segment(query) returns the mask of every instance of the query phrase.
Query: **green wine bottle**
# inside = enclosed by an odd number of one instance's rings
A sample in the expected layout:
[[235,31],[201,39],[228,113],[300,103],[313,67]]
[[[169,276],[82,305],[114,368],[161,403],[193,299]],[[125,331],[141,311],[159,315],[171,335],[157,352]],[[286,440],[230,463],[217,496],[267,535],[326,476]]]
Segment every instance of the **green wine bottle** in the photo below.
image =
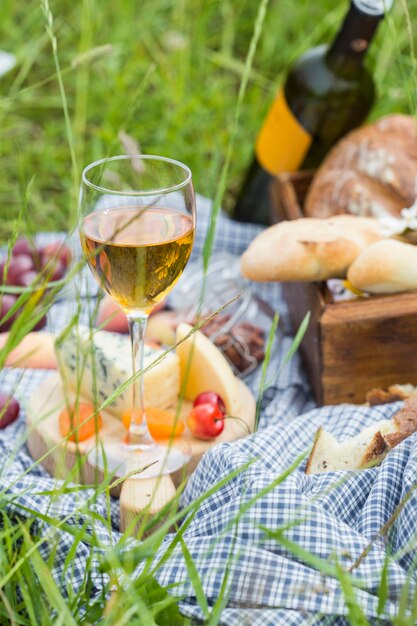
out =
[[372,76],[363,64],[365,53],[380,21],[391,7],[394,0],[352,0],[350,8],[340,29],[331,45],[314,47],[301,56],[289,71],[284,84],[268,112],[256,142],[254,159],[248,171],[232,214],[234,220],[270,224],[277,221],[269,193],[272,179],[278,173],[317,167],[330,148],[345,134],[362,123],[368,115],[374,100],[374,84]]

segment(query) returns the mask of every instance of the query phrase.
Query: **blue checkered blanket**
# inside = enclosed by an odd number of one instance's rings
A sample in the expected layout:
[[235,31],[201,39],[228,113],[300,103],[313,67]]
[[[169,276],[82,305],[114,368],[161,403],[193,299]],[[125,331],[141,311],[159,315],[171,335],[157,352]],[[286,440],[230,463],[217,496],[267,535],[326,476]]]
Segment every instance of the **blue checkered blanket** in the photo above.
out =
[[[182,505],[187,506],[222,479],[251,461],[250,465],[203,502],[184,533],[184,540],[196,565],[209,606],[222,594],[228,599],[219,622],[228,626],[251,626],[315,624],[348,624],[349,603],[334,572],[337,568],[352,571],[356,599],[370,624],[389,624],[400,610],[408,610],[416,590],[417,536],[417,497],[414,491],[417,473],[417,435],[411,436],[389,454],[380,466],[360,471],[343,471],[317,475],[304,474],[305,457],[291,473],[286,471],[311,445],[316,430],[321,425],[341,440],[351,437],[375,421],[390,417],[402,404],[396,403],[375,407],[344,405],[316,408],[299,358],[296,354],[289,365],[281,371],[264,397],[258,431],[250,437],[236,442],[214,446],[202,459],[190,479],[182,497]],[[28,518],[34,510],[75,525],[83,524],[78,512],[81,503],[92,496],[90,491],[65,494],[52,500],[46,493],[58,484],[41,466],[35,466],[24,445],[24,414],[23,410],[19,422],[0,432],[0,487],[8,496],[7,513]],[[81,543],[74,548],[71,534],[60,530],[60,543],[44,541],[39,548],[46,561],[54,544],[55,551],[51,572],[60,588],[70,585],[75,594],[83,583],[87,564],[91,574],[92,594],[100,595],[103,579],[96,556],[91,562],[89,544]],[[174,584],[182,613],[196,620],[203,619],[187,569],[182,548],[178,546],[158,570],[157,577],[162,586]],[[216,233],[215,252],[241,253],[258,231],[259,227],[233,223],[222,215]],[[271,361],[270,372],[276,371],[293,340],[288,333],[286,308],[278,285],[250,285],[254,291],[281,313],[282,332]],[[32,392],[49,373],[45,371],[6,369],[1,372],[0,390],[14,392],[23,405]],[[113,532],[98,521],[94,530],[104,550],[118,543],[118,503],[112,500]],[[194,256],[200,255],[209,214],[209,205],[199,198],[199,226]],[[67,299],[54,305],[51,318],[54,328],[64,324],[70,308]],[[48,539],[57,531],[37,519],[35,532]],[[104,496],[89,504],[105,517],[108,513]],[[378,601],[382,572],[387,585],[385,606]],[[256,395],[261,372],[257,371],[246,380]],[[160,558],[171,544],[173,535],[168,534],[155,557]],[[318,560],[325,564],[326,570],[320,573],[315,566]],[[69,575],[67,557],[71,550],[72,561]],[[407,497],[400,511],[397,506]]]

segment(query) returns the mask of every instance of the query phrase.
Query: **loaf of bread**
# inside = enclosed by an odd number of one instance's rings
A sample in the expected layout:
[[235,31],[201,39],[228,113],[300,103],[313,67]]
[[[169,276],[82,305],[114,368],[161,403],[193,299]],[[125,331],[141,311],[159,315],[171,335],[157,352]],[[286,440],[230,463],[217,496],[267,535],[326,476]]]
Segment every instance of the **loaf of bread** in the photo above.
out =
[[379,217],[387,215],[398,215],[402,209],[411,206],[417,194],[417,143],[416,120],[411,116],[396,114],[382,118],[376,122],[352,131],[332,149],[316,173],[306,198],[304,209],[305,215],[311,217],[327,217],[340,213]]
[[377,220],[347,215],[339,215],[327,220],[310,218],[281,222],[266,229],[255,238],[241,257],[241,271],[244,277],[257,281],[319,281],[334,277],[345,277],[348,268],[366,247],[382,238],[381,228]]
[[320,427],[316,434],[314,444],[306,466],[306,473],[311,474],[342,470],[364,469],[381,462],[388,452],[410,435],[417,431],[417,396],[412,396],[405,401],[403,407],[389,420],[382,420],[364,429],[356,436],[340,443],[329,433],[325,431]]
[[387,239],[376,242],[364,249],[352,264],[348,270],[347,276],[350,283],[357,289],[373,294],[394,293],[417,289],[417,247],[410,244],[394,240]]

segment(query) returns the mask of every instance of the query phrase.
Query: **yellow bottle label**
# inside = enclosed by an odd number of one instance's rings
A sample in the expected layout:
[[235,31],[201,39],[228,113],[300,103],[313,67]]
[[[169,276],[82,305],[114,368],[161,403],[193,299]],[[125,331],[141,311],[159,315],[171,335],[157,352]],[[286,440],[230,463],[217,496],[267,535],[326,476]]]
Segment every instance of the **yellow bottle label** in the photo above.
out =
[[301,125],[291,111],[286,101],[283,88],[281,89],[269,110],[256,142],[255,150],[258,161],[265,170],[273,175],[286,171],[296,171],[300,166],[312,142],[312,137]]

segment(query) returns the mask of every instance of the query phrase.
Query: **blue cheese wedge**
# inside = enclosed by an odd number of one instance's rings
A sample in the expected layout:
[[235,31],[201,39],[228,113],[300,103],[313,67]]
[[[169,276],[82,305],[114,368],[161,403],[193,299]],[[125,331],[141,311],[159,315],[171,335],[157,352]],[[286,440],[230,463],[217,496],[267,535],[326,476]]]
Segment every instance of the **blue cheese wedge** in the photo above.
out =
[[[61,376],[64,386],[89,401],[101,403],[109,398],[119,386],[126,382],[132,375],[132,362],[130,340],[128,336],[110,332],[93,330],[85,326],[78,326],[65,336],[58,340],[55,348]],[[151,365],[164,354],[164,350],[145,345],[144,368],[151,367],[144,375],[144,405],[165,409],[176,404],[180,387],[180,374],[179,359],[175,352],[168,353],[159,363]],[[130,411],[132,404],[132,389],[130,385],[126,390],[117,397],[106,409],[119,419],[125,411]]]

